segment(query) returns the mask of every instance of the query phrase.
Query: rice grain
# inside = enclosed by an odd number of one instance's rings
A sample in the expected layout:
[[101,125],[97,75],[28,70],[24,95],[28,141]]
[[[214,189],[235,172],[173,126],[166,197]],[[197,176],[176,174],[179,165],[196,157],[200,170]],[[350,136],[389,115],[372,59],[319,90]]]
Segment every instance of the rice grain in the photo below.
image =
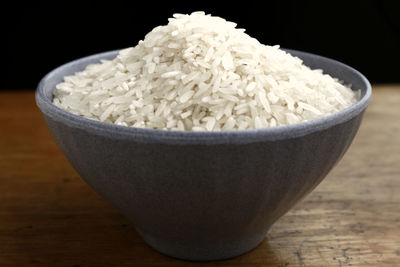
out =
[[320,70],[312,70],[303,64],[302,60],[274,46],[263,45],[245,33],[245,29],[237,29],[235,23],[201,12],[194,12],[190,15],[174,14],[167,25],[154,28],[134,47],[124,49],[112,60],[102,60],[98,63],[88,65],[83,71],[64,77],[64,81],[55,86],[53,104],[72,113],[92,119],[125,126],[155,129],[205,131],[238,130],[272,127],[297,123],[315,119],[335,113],[356,103],[359,93],[337,79],[325,74]]

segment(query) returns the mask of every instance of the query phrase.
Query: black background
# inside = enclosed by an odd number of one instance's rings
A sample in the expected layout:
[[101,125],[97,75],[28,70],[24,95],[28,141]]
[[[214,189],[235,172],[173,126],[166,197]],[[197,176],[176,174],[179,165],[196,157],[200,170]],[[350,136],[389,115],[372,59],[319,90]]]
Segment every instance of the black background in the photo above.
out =
[[30,5],[17,3],[10,7],[2,8],[1,24],[2,30],[2,45],[5,45],[2,63],[3,72],[0,89],[33,89],[44,75],[52,69],[71,60],[92,54],[136,45],[154,27],[167,24],[167,20],[174,13],[189,13],[193,11],[201,10],[237,23],[239,28],[245,28],[248,34],[269,45],[279,44],[283,47],[311,52],[336,59],[352,66],[364,73],[372,83],[389,83],[400,82],[400,11],[398,1],[352,1],[295,1],[233,2],[227,6],[215,7],[172,5],[163,5],[156,2],[149,2],[139,7],[137,1],[119,3],[110,1],[104,4],[93,2],[89,4],[55,1],[51,4],[35,3]]

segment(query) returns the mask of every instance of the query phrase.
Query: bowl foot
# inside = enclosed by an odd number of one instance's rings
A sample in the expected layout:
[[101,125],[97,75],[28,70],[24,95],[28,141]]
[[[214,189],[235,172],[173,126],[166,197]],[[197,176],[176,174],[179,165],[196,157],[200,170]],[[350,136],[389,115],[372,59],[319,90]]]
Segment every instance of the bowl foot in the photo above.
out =
[[205,244],[204,242],[200,243],[196,241],[190,241],[180,242],[176,240],[167,240],[158,238],[141,231],[137,230],[140,235],[147,244],[154,249],[165,255],[180,259],[192,261],[208,261],[229,259],[246,253],[255,248],[264,240],[266,233],[262,233],[262,234],[252,238],[226,241],[216,241]]

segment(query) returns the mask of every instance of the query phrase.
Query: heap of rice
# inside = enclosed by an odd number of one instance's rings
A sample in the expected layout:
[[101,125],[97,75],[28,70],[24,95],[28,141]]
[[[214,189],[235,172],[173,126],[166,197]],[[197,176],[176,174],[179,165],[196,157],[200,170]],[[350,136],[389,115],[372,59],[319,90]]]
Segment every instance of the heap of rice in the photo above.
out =
[[91,119],[127,126],[158,129],[205,131],[238,130],[271,127],[292,124],[311,120],[335,113],[352,105],[358,100],[355,93],[336,79],[318,70],[313,70],[302,64],[301,60],[279,49],[279,46],[269,46],[261,44],[255,39],[244,33],[245,29],[236,29],[236,24],[201,12],[195,12],[190,15],[174,14],[168,25],[155,27],[137,46],[122,50],[113,61],[103,60],[99,63],[90,65],[83,71],[67,77],[54,89],[54,104],[70,112]]

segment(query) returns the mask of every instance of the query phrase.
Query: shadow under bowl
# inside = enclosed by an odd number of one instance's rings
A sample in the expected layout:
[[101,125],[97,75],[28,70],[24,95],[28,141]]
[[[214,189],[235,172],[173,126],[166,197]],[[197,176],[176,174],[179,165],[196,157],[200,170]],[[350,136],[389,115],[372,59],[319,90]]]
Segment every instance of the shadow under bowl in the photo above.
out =
[[363,114],[371,98],[371,86],[364,76],[352,68],[337,61],[316,55],[287,49],[290,54],[300,57],[310,68],[321,68],[327,73],[361,90],[361,99],[354,105],[336,114],[308,122],[266,129],[218,132],[191,132],[144,129],[120,126],[88,119],[72,114],[53,105],[53,89],[66,76],[82,70],[90,63],[97,63],[101,59],[113,59],[119,51],[107,52],[79,59],[56,68],[42,79],[36,91],[36,101],[56,142],[66,157],[78,173],[94,190],[121,210],[133,223],[136,229],[148,245],[165,254],[178,258],[190,260],[213,260],[230,258],[244,253],[256,247],[264,238],[270,226],[302,198],[315,188],[341,158],[350,145],[360,125]]

